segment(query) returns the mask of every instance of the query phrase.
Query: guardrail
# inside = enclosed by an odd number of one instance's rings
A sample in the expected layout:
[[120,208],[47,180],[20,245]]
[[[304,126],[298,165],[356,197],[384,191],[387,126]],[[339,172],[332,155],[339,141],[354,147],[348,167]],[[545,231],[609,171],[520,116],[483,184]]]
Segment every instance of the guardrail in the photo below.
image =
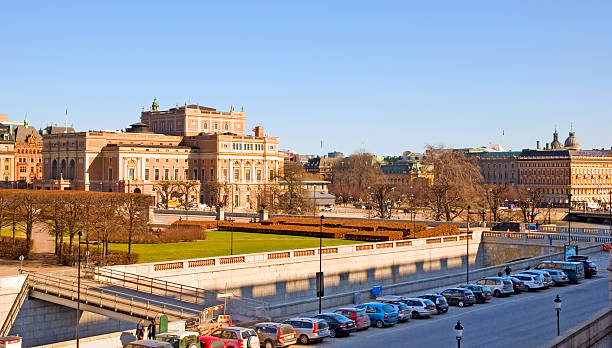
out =
[[28,285],[28,279],[26,275],[26,279],[22,285],[22,286],[8,313],[6,318],[0,330],[0,337],[8,336],[10,330],[16,318],[23,303],[27,297],[29,289]]
[[[274,262],[284,262],[302,258],[319,256],[319,248],[312,248],[308,249],[301,249],[250,254],[196,259],[181,260],[155,263],[130,265],[108,266],[103,268],[120,272],[123,270],[131,270],[135,272],[150,274],[161,273],[171,271],[197,269],[209,267],[242,264],[247,264],[265,261]],[[425,247],[431,244],[438,244],[453,243],[465,241],[467,235],[460,235],[393,241],[324,247],[320,251],[322,255],[339,255],[357,253],[368,253],[379,249],[391,250],[410,247]],[[475,231],[467,237],[471,240],[479,239],[479,232]],[[519,233],[516,238],[521,238]],[[478,237],[473,236],[478,233]]]
[[136,296],[112,290],[87,286],[81,283],[80,297],[77,293],[78,286],[77,281],[68,280],[57,277],[31,272],[28,275],[28,285],[32,290],[75,301],[79,300],[83,304],[94,306],[108,310],[142,318],[153,318],[159,313],[164,313],[171,317],[179,319],[201,318],[201,311],[181,306],[154,300],[140,296]]
[[[611,228],[591,228],[575,227],[571,227],[569,231],[573,234],[586,234],[601,235],[605,235],[612,236]],[[541,226],[541,232],[545,232],[568,233],[568,227],[562,226],[552,226],[549,225],[545,226]]]
[[[483,238],[495,238],[515,240],[536,241],[540,240],[548,242],[550,239],[554,241],[563,241],[567,242],[568,236],[563,234],[557,233],[524,232],[519,233],[509,232],[483,231]],[[571,242],[596,243],[612,243],[612,237],[595,235],[581,235],[571,234]]]

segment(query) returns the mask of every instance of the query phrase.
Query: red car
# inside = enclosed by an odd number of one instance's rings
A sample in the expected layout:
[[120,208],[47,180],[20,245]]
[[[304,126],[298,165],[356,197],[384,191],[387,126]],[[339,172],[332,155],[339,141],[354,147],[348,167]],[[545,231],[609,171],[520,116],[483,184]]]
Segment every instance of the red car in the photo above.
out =
[[365,309],[360,308],[348,307],[344,307],[346,308],[341,308],[333,312],[342,315],[354,321],[355,323],[356,330],[363,330],[361,329],[367,330],[371,324],[369,316],[366,314]]
[[200,347],[203,348],[227,348],[227,345],[219,338],[211,336],[201,336],[200,339]]

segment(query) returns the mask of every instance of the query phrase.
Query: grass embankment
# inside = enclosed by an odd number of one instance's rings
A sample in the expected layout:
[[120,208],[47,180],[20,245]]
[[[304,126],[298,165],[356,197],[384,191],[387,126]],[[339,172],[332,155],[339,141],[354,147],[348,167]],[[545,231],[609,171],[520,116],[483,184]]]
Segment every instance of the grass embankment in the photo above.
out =
[[[230,238],[231,232],[223,231],[208,231],[207,240],[203,241],[157,244],[132,244],[132,251],[139,254],[139,263],[144,263],[165,261],[230,255]],[[268,234],[233,232],[233,255],[285,250],[319,247],[319,239],[312,237],[292,236]],[[323,239],[323,247],[332,246],[364,243],[359,241],[328,239]],[[127,251],[127,243],[114,243],[109,245],[110,249],[114,250]]]

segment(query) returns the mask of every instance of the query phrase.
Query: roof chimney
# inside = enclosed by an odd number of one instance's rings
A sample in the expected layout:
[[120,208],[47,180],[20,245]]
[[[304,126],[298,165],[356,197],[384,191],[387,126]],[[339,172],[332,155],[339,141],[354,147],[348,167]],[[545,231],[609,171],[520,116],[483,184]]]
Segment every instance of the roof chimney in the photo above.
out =
[[540,150],[540,143],[539,139],[536,143],[536,146],[537,150]]
[[263,126],[256,126],[254,129],[255,137],[264,137],[264,130]]

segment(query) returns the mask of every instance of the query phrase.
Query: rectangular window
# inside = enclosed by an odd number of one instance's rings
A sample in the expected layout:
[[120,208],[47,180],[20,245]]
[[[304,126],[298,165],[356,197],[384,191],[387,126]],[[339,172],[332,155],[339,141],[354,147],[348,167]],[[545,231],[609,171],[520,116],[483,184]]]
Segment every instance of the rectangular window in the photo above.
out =
[[176,168],[174,170],[174,180],[179,180],[179,170],[180,169]]
[[184,180],[188,180],[188,174],[189,176],[188,168],[185,168],[184,171]]
[[271,169],[269,175],[269,180],[273,180],[274,176],[274,171],[275,170]]
[[154,171],[154,180],[157,181],[159,180],[160,173],[158,168],[155,168]]
[[213,181],[214,179],[214,170],[212,167],[210,170],[210,180]]
[[200,180],[203,181],[205,180],[205,170],[203,167],[201,170],[201,176]]
[[113,180],[113,172],[112,167],[110,168],[108,168],[108,180]]
[[248,183],[251,179],[251,173],[250,169],[245,169],[245,179]]
[[235,168],[234,171],[234,179],[235,181],[239,181],[240,179],[240,170],[239,168]]
[[198,171],[195,167],[193,170],[193,176],[192,180],[197,180],[198,172]]
[[166,168],[165,170],[164,168],[164,180],[170,180],[170,170]]
[[135,168],[128,168],[128,179],[130,180],[134,180],[135,176]]
[[256,178],[257,182],[260,182],[262,178],[262,172],[259,168],[256,172]]
[[145,168],[145,172],[144,174],[145,178],[144,179],[148,181],[149,179],[150,172],[149,168]]

